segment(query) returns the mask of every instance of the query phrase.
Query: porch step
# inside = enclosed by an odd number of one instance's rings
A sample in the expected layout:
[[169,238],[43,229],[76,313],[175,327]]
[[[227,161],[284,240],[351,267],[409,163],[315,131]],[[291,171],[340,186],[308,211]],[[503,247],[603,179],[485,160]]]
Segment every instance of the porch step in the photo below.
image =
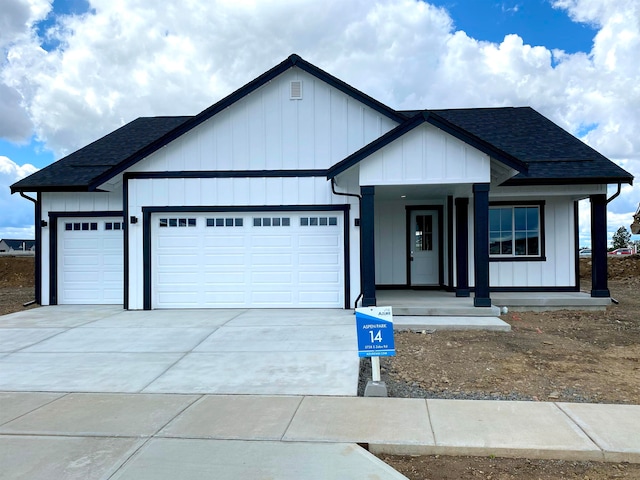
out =
[[441,330],[474,330],[497,331],[509,332],[511,329],[510,325],[497,317],[446,316],[396,316],[394,311],[394,330],[426,331],[431,332]]
[[439,291],[411,290],[381,290],[377,292],[377,306],[393,306],[393,316],[440,316],[463,317],[496,317],[500,315],[500,311],[497,306],[485,307],[474,307],[474,299],[470,297],[456,297],[454,293]]
[[[394,317],[397,316],[415,316],[468,317],[495,317],[500,315],[500,310],[498,306],[484,307],[478,307],[462,305],[451,305],[443,304],[439,305],[433,303],[425,305],[396,304],[392,303]],[[384,305],[384,304],[378,301],[379,305]]]

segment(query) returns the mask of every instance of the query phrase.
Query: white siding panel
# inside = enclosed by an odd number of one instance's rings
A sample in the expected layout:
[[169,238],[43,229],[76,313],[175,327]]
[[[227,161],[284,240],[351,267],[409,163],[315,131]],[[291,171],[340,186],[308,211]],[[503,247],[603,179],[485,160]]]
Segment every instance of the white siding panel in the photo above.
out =
[[375,228],[376,282],[383,285],[406,284],[407,277],[406,270],[406,219],[405,204],[398,202],[381,202],[376,205],[374,222]]
[[[134,166],[129,171],[229,170],[325,169],[329,167],[394,127],[397,123],[301,70],[293,68],[234,104]],[[303,100],[289,100],[289,87],[292,80],[303,81]]]
[[46,192],[42,194],[42,205],[43,215],[46,219],[49,211],[56,212],[102,211],[118,211],[122,210],[122,190],[121,189],[111,192],[70,192],[66,193],[58,192]]
[[360,165],[360,185],[435,184],[477,183],[490,181],[490,161],[488,156],[465,144],[452,136],[429,125],[421,125],[362,161]]
[[[319,107],[321,106],[330,105],[331,97],[331,88],[317,81],[313,94],[314,106],[317,106],[314,112],[314,146],[316,154],[313,168],[326,168],[324,159],[329,158],[335,159],[339,156],[332,154],[331,133],[332,110]],[[379,136],[380,129],[376,129],[373,133],[376,137]],[[378,113],[372,113],[377,119]]]
[[545,235],[546,261],[490,262],[490,281],[492,286],[499,287],[566,287],[575,285],[574,248],[574,224],[573,201],[566,197],[552,197],[545,203]]

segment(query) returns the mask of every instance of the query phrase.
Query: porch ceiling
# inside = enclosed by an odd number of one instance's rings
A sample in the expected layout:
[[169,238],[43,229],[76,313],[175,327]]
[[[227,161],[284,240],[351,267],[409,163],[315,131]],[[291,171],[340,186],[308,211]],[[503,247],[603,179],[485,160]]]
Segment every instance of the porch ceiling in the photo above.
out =
[[419,200],[424,200],[445,197],[449,195],[458,196],[470,196],[472,191],[472,184],[450,184],[428,185],[421,185],[394,185],[376,186],[375,195],[376,199],[387,200],[402,200],[406,201]]

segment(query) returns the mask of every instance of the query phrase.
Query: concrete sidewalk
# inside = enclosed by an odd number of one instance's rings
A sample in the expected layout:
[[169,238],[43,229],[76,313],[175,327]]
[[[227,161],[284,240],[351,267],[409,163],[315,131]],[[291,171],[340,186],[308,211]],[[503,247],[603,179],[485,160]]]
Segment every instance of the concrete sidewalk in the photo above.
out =
[[211,474],[220,479],[245,478],[363,478],[400,479],[405,478],[354,444],[367,443],[371,451],[377,453],[499,456],[640,463],[640,406],[622,405],[340,397],[146,394],[112,394],[0,392],[0,471],[5,478],[84,478],[145,479],[201,478]]

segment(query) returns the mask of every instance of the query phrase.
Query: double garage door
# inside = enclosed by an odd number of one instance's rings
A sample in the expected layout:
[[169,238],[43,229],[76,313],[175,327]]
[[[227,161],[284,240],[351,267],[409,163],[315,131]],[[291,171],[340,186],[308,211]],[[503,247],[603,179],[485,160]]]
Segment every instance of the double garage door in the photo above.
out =
[[329,211],[325,212],[268,212],[154,213],[151,218],[152,260],[151,290],[153,308],[345,308],[343,212]]

